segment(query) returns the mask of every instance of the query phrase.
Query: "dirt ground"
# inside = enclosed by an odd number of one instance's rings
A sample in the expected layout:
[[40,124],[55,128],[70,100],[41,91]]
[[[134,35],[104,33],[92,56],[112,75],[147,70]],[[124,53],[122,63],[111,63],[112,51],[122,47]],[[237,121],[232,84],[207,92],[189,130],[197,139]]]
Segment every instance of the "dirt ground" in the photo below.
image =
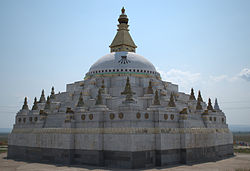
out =
[[[237,154],[234,157],[222,160],[215,162],[211,162],[199,164],[189,165],[182,165],[160,168],[162,167],[158,167],[150,169],[145,169],[143,170],[165,171],[177,171],[188,170],[186,171],[200,170],[213,171],[211,170],[226,171],[236,170],[239,171],[250,171],[250,154],[244,154],[240,153],[242,154]],[[119,169],[104,168],[100,167],[84,166],[86,165],[78,166],[77,165],[71,166],[63,166],[50,164],[34,163],[25,162],[21,161],[9,160],[6,159],[6,153],[2,153],[1,155],[0,153],[0,171],[85,171],[89,170],[93,171],[102,170],[117,170]]]

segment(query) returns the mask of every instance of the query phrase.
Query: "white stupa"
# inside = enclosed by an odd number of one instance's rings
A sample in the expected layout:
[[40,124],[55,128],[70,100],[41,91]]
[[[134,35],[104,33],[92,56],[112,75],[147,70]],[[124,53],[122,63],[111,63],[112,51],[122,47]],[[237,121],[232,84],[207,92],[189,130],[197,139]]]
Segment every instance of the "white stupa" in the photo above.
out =
[[142,56],[135,53],[137,47],[129,34],[128,25],[128,19],[124,7],[119,18],[118,31],[110,47],[111,53],[104,56],[91,66],[84,79],[67,85],[66,91],[56,94],[53,88],[46,101],[43,91],[39,101],[35,100],[32,109],[28,108],[26,97],[23,107],[16,115],[16,120],[8,141],[8,158],[13,158],[41,162],[45,161],[57,163],[75,164],[84,164],[124,168],[141,168],[153,166],[162,166],[177,163],[212,161],[233,155],[233,139],[226,123],[226,116],[219,108],[217,102],[214,110],[209,98],[208,106],[203,100],[199,91],[197,101],[192,88],[190,95],[178,91],[178,86],[169,82],[163,81],[152,63]]

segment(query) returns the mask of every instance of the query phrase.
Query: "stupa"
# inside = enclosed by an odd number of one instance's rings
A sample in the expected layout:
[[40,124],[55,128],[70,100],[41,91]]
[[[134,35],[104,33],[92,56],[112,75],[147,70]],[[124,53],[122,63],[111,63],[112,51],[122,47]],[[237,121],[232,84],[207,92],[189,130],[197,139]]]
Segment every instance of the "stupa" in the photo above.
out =
[[122,8],[116,36],[110,46],[110,53],[102,57],[91,66],[84,79],[67,85],[65,92],[55,93],[54,86],[49,97],[45,98],[44,89],[39,101],[35,98],[33,107],[29,109],[26,97],[22,108],[16,115],[16,120],[8,141],[8,158],[12,158],[42,162],[45,161],[68,164],[83,164],[123,168],[141,168],[168,165],[178,163],[185,163],[212,161],[233,155],[233,138],[226,122],[226,116],[218,106],[217,99],[214,109],[210,99],[208,105],[203,101],[200,91],[197,99],[192,88],[190,95],[178,91],[178,85],[162,80],[160,74],[156,70],[153,64],[141,55],[136,54],[136,46],[129,32],[128,18],[123,7]]

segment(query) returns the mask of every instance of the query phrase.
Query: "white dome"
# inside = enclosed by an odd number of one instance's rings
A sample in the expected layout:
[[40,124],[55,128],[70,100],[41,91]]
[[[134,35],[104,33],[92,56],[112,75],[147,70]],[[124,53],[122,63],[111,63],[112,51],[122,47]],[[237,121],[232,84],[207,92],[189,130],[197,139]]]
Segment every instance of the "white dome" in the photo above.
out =
[[144,57],[132,52],[128,52],[122,51],[124,52],[113,52],[102,57],[90,67],[88,74],[89,75],[99,73],[122,72],[123,72],[144,73],[158,75],[155,68],[151,62],[150,62],[146,59]]

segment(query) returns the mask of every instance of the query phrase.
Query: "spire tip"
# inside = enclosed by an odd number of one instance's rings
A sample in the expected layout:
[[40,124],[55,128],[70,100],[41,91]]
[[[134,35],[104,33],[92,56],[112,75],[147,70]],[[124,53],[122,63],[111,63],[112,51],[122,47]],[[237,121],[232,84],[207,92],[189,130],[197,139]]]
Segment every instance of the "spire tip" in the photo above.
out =
[[125,12],[125,10],[124,6],[121,10],[122,14],[126,13]]

